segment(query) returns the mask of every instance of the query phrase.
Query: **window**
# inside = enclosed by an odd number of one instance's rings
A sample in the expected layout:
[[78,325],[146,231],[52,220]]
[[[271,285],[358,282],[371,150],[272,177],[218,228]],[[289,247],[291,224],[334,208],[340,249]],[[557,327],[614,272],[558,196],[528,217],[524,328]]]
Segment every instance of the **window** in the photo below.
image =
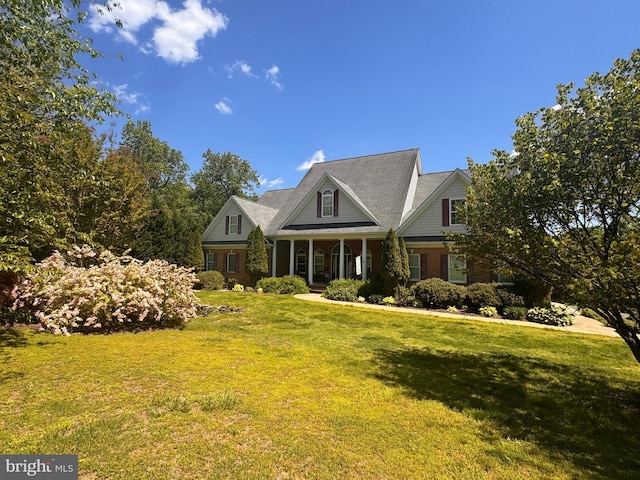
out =
[[321,249],[317,249],[314,253],[314,273],[317,274],[323,274],[324,272],[324,254],[322,250]]
[[228,253],[227,256],[227,272],[230,273],[235,273],[237,270],[237,254],[235,253]]
[[206,261],[205,270],[211,271],[212,270],[216,270],[217,268],[217,255],[214,253],[207,253],[206,256]]
[[410,280],[420,280],[420,254],[408,254],[410,274]]
[[238,216],[236,215],[233,215],[229,216],[229,224],[228,233],[231,234],[238,234]]
[[467,279],[466,270],[467,267],[465,258],[461,258],[456,255],[450,254],[452,255],[448,255],[448,278],[450,282],[455,283],[467,283]]
[[459,225],[463,224],[461,217],[462,210],[465,204],[465,199],[450,199],[450,225]]
[[370,273],[372,272],[372,257],[371,252],[368,248],[366,254],[367,269],[367,272]]
[[333,216],[334,210],[334,196],[332,191],[328,189],[322,193],[322,217],[329,217]]
[[497,274],[497,282],[501,284],[506,284],[511,285],[514,283],[514,279],[513,275],[501,274]]
[[300,249],[297,253],[296,258],[296,272],[299,274],[305,274],[306,272],[306,254],[304,250]]

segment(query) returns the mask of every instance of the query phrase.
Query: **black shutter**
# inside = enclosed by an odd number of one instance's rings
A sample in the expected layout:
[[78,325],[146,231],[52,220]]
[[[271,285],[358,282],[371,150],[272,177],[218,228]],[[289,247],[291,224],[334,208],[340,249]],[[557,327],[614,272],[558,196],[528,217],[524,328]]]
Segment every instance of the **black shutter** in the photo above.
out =
[[317,216],[319,219],[322,215],[322,194],[319,190],[317,193]]
[[334,217],[338,217],[338,211],[339,191],[336,189],[333,194],[334,206],[333,210],[333,215]]
[[441,278],[444,280],[448,281],[449,279],[449,269],[448,258],[449,258],[448,254],[441,254]]
[[225,219],[225,235],[228,235],[229,233],[229,216],[227,215]]
[[442,199],[442,226],[449,226],[449,216],[450,218],[449,209],[450,205],[448,197],[444,199]]
[[240,234],[241,234],[242,216],[243,215],[238,215],[237,226],[237,233]]

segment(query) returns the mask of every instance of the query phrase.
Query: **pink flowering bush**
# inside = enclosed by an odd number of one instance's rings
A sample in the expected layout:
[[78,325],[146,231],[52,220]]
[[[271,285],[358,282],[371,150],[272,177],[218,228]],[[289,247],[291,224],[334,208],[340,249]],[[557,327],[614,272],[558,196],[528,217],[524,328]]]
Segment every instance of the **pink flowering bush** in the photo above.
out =
[[197,278],[190,270],[158,260],[142,262],[129,256],[118,257],[107,251],[98,256],[88,247],[76,247],[65,256],[56,252],[39,264],[37,272],[27,276],[26,280],[17,286],[14,293],[13,309],[30,309],[46,331],[68,335],[72,332],[109,332],[121,330],[136,330],[152,328],[177,327],[195,316],[197,299],[191,290]]

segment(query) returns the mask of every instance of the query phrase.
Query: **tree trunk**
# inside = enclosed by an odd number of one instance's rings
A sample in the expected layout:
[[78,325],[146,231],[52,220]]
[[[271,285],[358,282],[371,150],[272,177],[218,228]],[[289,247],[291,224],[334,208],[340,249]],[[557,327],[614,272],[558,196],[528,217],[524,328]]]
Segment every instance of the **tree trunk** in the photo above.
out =
[[635,331],[625,322],[621,313],[618,309],[611,309],[606,311],[598,312],[604,315],[603,316],[627,344],[637,362],[640,363],[640,339]]

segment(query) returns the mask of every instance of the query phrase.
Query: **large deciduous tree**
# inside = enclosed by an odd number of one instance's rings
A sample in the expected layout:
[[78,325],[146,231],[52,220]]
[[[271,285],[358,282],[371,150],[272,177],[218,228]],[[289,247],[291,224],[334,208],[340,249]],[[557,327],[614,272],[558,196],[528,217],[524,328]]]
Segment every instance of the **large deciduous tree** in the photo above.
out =
[[73,157],[57,155],[60,141],[82,135],[83,122],[98,120],[116,112],[113,96],[94,87],[91,82],[92,76],[80,63],[80,59],[99,56],[89,41],[79,36],[75,29],[76,24],[84,18],[81,11],[75,19],[69,7],[78,8],[81,1],[43,0],[0,0],[0,267],[6,270],[19,270],[36,250],[43,250],[63,244],[67,238],[60,238],[60,231],[66,230],[67,212],[59,209],[67,203],[62,189],[77,160]]
[[484,165],[470,163],[472,182],[467,197],[466,220],[469,234],[455,238],[467,253],[487,257],[516,273],[551,286],[565,298],[596,310],[620,334],[640,363],[640,341],[637,333],[640,321],[640,50],[635,50],[629,59],[618,59],[607,74],[595,73],[586,79],[585,86],[577,89],[571,84],[558,86],[557,105],[524,115],[516,121],[517,129],[513,136],[514,152],[495,151],[493,160]]
[[219,211],[229,198],[233,195],[245,198],[254,198],[254,187],[259,187],[260,183],[257,172],[251,166],[249,162],[232,153],[214,153],[208,150],[203,154],[204,162],[202,168],[191,176],[191,180],[194,186],[194,194],[199,210],[208,217],[204,220],[208,223]]

